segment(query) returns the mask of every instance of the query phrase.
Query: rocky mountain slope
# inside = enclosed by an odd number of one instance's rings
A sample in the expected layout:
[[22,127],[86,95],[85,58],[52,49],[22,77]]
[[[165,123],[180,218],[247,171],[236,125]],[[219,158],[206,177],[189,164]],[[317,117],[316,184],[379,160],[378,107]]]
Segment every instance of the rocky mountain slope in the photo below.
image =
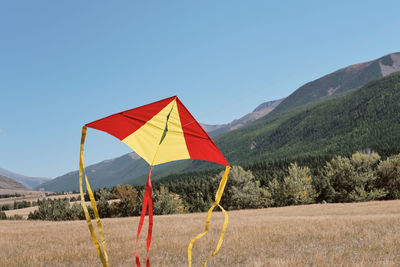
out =
[[229,123],[220,125],[212,125],[202,124],[202,126],[209,134],[212,137],[216,136],[223,133],[238,129],[245,126],[254,121],[268,114],[276,108],[284,99],[284,98],[281,99],[265,102],[256,107],[252,112],[245,115],[244,116]]
[[306,84],[299,88],[290,95],[278,106],[274,110],[271,114],[275,114],[316,101],[322,98],[345,93],[358,88],[370,81],[379,78],[384,77],[392,73],[400,71],[400,53],[393,53],[374,60],[349,66],[338,70]]

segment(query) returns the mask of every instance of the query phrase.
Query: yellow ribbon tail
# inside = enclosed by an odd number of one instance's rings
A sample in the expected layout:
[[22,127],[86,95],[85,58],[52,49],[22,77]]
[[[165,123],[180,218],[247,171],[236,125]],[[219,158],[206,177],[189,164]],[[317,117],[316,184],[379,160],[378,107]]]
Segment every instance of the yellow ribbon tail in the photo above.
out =
[[229,172],[231,167],[227,165],[223,176],[220,182],[218,189],[216,193],[215,200],[211,207],[210,208],[207,213],[206,220],[205,231],[202,233],[198,235],[193,239],[191,241],[189,244],[188,249],[188,266],[191,267],[192,255],[191,257],[192,251],[192,249],[195,241],[206,235],[209,229],[209,225],[211,218],[212,212],[217,205],[222,211],[223,211],[225,219],[224,218],[224,223],[222,227],[220,238],[216,248],[214,251],[208,258],[205,262],[203,266],[204,267],[206,267],[207,263],[207,260],[211,259],[213,256],[217,254],[222,244],[223,240],[226,230],[229,219],[227,213],[219,203],[221,199],[228,177]]
[[103,249],[102,251],[96,234],[85,202],[83,188],[83,181],[84,159],[83,155],[84,149],[84,144],[87,130],[86,126],[83,126],[82,131],[80,151],[79,176],[80,193],[81,199],[81,204],[83,208],[88,226],[95,246],[98,254],[103,265],[103,267],[108,267],[108,258],[106,244],[104,234],[97,207],[94,196],[87,177],[85,173],[85,181],[92,207],[97,224]]

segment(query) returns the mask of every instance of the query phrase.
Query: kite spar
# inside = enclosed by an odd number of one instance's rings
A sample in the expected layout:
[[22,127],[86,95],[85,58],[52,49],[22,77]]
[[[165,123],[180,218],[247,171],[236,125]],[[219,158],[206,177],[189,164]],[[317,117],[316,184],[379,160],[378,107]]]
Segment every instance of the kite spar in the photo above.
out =
[[[214,162],[226,166],[225,171],[216,194],[215,201],[207,213],[205,231],[192,239],[188,247],[188,265],[191,266],[191,253],[194,242],[205,235],[208,231],[212,212],[217,205],[223,211],[225,218],[219,241],[216,248],[209,258],[213,257],[218,251],[223,241],[228,221],[228,214],[219,203],[226,184],[230,168],[229,164],[212,140],[177,97],[173,96],[159,101],[136,108],[111,115],[87,124],[82,129],[80,156],[79,177],[81,200],[87,222],[94,244],[103,266],[108,266],[108,257],[106,244],[102,227],[95,200],[86,173],[85,180],[100,237],[101,246],[94,230],[93,224],[85,203],[82,183],[84,170],[84,161],[83,157],[84,145],[87,127],[106,132],[117,138],[130,147],[150,165],[150,169],[146,186],[139,225],[137,232],[135,252],[137,267],[141,266],[137,250],[137,244],[146,213],[148,207],[149,226],[147,240],[146,266],[150,267],[149,250],[151,242],[153,219],[151,175],[152,166],[172,161],[186,159],[194,159]],[[203,266],[207,264],[206,260]]]

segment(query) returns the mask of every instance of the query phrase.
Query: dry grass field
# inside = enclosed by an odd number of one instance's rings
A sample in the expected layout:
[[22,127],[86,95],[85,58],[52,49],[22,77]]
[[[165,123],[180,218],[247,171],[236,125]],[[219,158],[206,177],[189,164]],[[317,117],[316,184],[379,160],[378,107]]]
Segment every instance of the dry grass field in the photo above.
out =
[[[67,198],[78,197],[80,194],[68,194],[64,195],[46,196],[45,195],[46,192],[35,191],[25,190],[21,190],[16,192],[15,190],[11,191],[11,190],[0,189],[0,193],[5,194],[11,194],[18,193],[23,195],[19,197],[15,197],[7,198],[0,199],[0,206],[5,205],[9,205],[12,207],[15,201],[21,202],[22,201],[26,201],[31,202],[44,199],[54,199]],[[5,211],[6,216],[11,217],[15,215],[19,215],[26,219],[28,218],[29,213],[34,211],[34,210],[38,209],[38,206],[19,209],[13,209]],[[71,205],[76,202],[80,203],[80,201],[71,202]]]
[[29,190],[18,190],[0,189],[0,194],[13,194],[18,193],[22,195],[23,196],[18,197],[2,198],[0,198],[0,206],[3,205],[11,205],[15,202],[13,201],[26,201],[31,202],[46,198],[52,199],[67,198],[77,197],[81,194],[78,193],[72,194],[59,195],[51,196],[45,196],[46,192],[37,191]]
[[16,201],[23,201],[23,200],[32,202],[42,198],[45,196],[45,192],[36,191],[30,190],[16,190],[4,189],[0,189],[0,195],[5,194],[15,194],[17,193],[23,195],[19,197],[4,198],[0,198],[0,206],[2,205],[6,205],[13,204],[15,200]]
[[[383,201],[349,204],[317,204],[313,205],[238,211],[229,212],[230,220],[224,242],[219,253],[209,262],[208,266],[400,266],[400,201]],[[84,221],[60,222],[28,221],[0,221],[0,266],[101,266]],[[187,266],[187,246],[191,238],[203,230],[205,213],[184,215],[156,216],[154,221],[153,237],[150,256],[152,266]],[[110,266],[134,266],[134,242],[138,218],[120,218],[116,219],[104,219],[103,222],[110,255]],[[208,235],[204,238],[196,242],[193,250],[194,262],[193,266],[201,266],[204,259],[213,249],[217,242],[220,228],[224,219],[220,212],[213,213],[212,226]],[[140,243],[140,252],[143,259],[145,254],[145,242],[146,228],[143,228]]]

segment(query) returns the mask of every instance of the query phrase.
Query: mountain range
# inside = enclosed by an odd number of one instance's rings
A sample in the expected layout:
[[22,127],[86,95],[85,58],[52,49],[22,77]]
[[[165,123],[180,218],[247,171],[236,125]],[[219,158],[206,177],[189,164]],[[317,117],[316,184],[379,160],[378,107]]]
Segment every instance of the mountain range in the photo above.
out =
[[[376,149],[398,149],[393,143],[399,141],[396,133],[399,117],[397,107],[399,101],[397,92],[399,75],[391,74],[400,71],[400,53],[393,53],[372,61],[357,64],[346,67],[301,86],[287,98],[263,103],[252,112],[233,122],[222,125],[203,125],[231,164],[241,164],[268,159],[313,154],[350,153],[357,149],[371,148]],[[148,170],[148,165],[132,153],[87,167],[86,171],[95,188],[125,183],[144,184]],[[186,160],[160,165],[153,172],[153,178],[158,178],[176,172],[181,172],[210,167],[210,163]],[[39,186],[51,191],[68,191],[78,189],[77,172],[71,172]]]
[[13,179],[10,178],[2,175],[0,175],[0,189],[20,190],[28,190],[25,186],[18,182]]
[[220,125],[212,125],[202,124],[202,126],[208,133],[212,137],[216,136],[223,133],[238,129],[245,126],[258,119],[268,114],[274,110],[285,98],[280,99],[266,102],[265,102],[256,107],[252,112],[245,115],[244,116],[229,123]]
[[[291,128],[282,128],[288,120],[300,120],[300,116],[304,116],[317,106],[324,106],[326,103],[335,99],[342,99],[348,94],[357,92],[360,88],[360,84],[353,76],[361,77],[367,83],[376,79],[376,76],[383,77],[400,70],[400,53],[393,53],[372,61],[348,66],[302,86],[289,96],[269,114],[245,127],[216,137],[215,141],[224,154],[231,162],[236,163],[250,162],[256,160],[262,160],[281,157],[296,156],[298,151],[292,154],[288,153],[278,153],[278,149],[280,152],[291,145],[289,143],[276,143],[277,138],[275,138],[274,145],[266,145],[273,136],[279,136],[278,132],[296,133],[295,129]],[[379,66],[379,72],[368,71],[373,66]],[[312,128],[318,130],[319,125],[315,122],[315,125],[307,125]],[[346,112],[339,104],[336,108],[344,113]],[[325,120],[329,120],[332,116],[329,114],[325,114]],[[341,89],[334,92],[330,91],[332,87]],[[365,78],[366,73],[370,73],[370,79]],[[303,151],[309,151],[309,147],[305,146]],[[379,90],[375,92],[378,96],[382,93]],[[325,153],[332,153],[334,152],[326,149]],[[358,106],[352,108],[356,110],[362,108]],[[334,141],[327,139],[326,144]],[[335,127],[345,127],[340,124]],[[353,84],[354,88],[348,85]],[[283,147],[276,147],[280,144]],[[309,90],[314,87],[314,91]],[[358,110],[361,113],[365,111]],[[377,116],[372,113],[371,116]],[[287,151],[295,152],[289,149]],[[341,73],[340,77],[337,73]],[[362,77],[359,73],[363,73]],[[392,114],[396,117],[397,114]]]
[[[135,153],[133,152],[116,158],[103,161],[99,163],[86,167],[86,172],[89,177],[94,177],[91,183],[91,187],[96,188],[101,188],[113,185],[128,183],[139,185],[145,182],[149,169],[148,164]],[[261,103],[256,109],[242,117],[226,124],[220,125],[212,125],[202,124],[202,127],[212,136],[243,127],[272,111],[283,99]],[[193,160],[187,160],[183,162],[181,161],[168,163],[153,167],[152,174],[152,179],[155,180],[163,176],[179,171],[183,172],[194,169],[200,169],[210,167],[209,163]],[[72,191],[78,189],[77,181],[78,171],[73,171],[37,186],[36,189],[44,189],[47,191]]]
[[302,156],[329,155],[341,154],[348,155],[358,150],[372,149],[386,155],[400,152],[400,73],[395,73],[385,77],[371,81],[359,89],[341,97],[333,98],[320,102],[292,109],[277,115],[262,118],[250,126],[217,137],[215,141],[232,163],[240,164],[269,159],[290,158]]
[[371,80],[387,76],[392,73],[400,71],[400,53],[393,53],[374,60],[362,63],[351,65],[324,76],[311,82],[307,83],[296,90],[283,101],[271,114],[276,114],[297,107],[334,95],[342,94],[355,89],[359,88]]
[[15,173],[5,169],[1,168],[0,169],[0,175],[2,175],[15,180],[16,181],[22,184],[26,187],[30,189],[32,189],[43,183],[48,181],[52,179],[48,178],[38,177],[29,177],[21,174]]

